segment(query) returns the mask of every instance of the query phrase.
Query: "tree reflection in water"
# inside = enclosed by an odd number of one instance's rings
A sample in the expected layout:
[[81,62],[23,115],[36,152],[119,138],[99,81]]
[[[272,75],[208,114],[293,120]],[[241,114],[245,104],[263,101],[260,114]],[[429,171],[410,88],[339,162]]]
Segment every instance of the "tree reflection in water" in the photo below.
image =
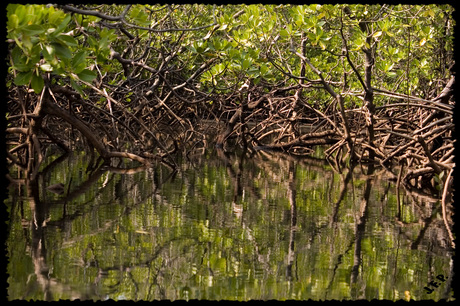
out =
[[[78,153],[68,156],[48,157],[32,179],[20,171],[10,171],[9,197],[6,201],[10,214],[7,244],[8,248],[9,299],[54,301],[59,299],[102,300],[108,299],[149,300],[205,299],[210,300],[292,300],[425,299],[452,299],[452,249],[441,211],[439,196],[400,187],[398,192],[395,181],[373,166],[355,165],[338,167],[321,158],[302,158],[260,151],[233,153],[209,150],[178,162],[180,169],[172,169],[161,163],[151,168],[137,168],[130,164],[108,165]],[[441,273],[447,280],[429,294],[424,288]],[[54,184],[63,184],[63,193],[53,193],[45,188]]]

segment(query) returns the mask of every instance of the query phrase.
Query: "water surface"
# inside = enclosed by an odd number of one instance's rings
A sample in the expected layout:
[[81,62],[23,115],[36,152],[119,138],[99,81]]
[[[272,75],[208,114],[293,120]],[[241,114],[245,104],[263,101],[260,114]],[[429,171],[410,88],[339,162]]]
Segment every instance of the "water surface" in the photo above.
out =
[[[9,257],[8,300],[43,300],[52,301],[61,299],[100,300],[185,300],[194,299],[217,300],[348,300],[453,299],[451,284],[453,260],[442,218],[440,202],[433,196],[407,192],[400,188],[399,197],[395,184],[380,169],[367,176],[369,169],[360,166],[339,171],[320,158],[301,159],[272,153],[260,152],[250,157],[210,150],[183,159],[177,172],[160,163],[149,169],[122,171],[92,164],[83,151],[56,161],[57,154],[48,157],[36,182],[10,186],[6,203],[10,214],[7,248]],[[52,193],[45,187],[61,182],[64,186],[61,194]],[[125,162],[116,167],[132,168],[136,165]]]

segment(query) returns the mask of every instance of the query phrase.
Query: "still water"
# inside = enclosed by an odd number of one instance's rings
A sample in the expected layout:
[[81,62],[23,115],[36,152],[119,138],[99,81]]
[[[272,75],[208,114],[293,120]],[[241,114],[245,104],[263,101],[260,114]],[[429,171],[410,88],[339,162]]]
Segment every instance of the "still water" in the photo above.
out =
[[[9,214],[7,245],[8,257],[8,299],[53,301],[62,299],[99,300],[273,300],[409,300],[452,300],[453,252],[449,247],[439,201],[431,196],[397,189],[394,182],[378,169],[372,174],[359,165],[351,169],[336,169],[320,158],[298,158],[259,151],[251,157],[209,150],[178,161],[180,167],[176,172],[161,163],[148,169],[121,170],[91,163],[84,152],[58,159],[52,155],[43,163],[39,178],[35,183],[21,182],[9,186],[9,198],[5,201]],[[49,191],[46,187],[58,183],[64,184],[62,190]],[[116,167],[133,168],[132,164],[125,162]]]

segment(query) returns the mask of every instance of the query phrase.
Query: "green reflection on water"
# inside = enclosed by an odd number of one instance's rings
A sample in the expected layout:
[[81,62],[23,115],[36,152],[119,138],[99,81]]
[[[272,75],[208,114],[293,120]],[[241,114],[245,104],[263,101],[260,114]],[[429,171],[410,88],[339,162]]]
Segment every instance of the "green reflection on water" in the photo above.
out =
[[[90,171],[85,154],[74,154],[41,176],[36,185],[25,187],[10,187],[10,196],[6,203],[10,209],[8,246],[9,299],[34,300],[85,299],[96,300],[170,300],[185,299],[228,300],[311,300],[404,299],[453,299],[448,281],[428,295],[424,287],[439,274],[450,277],[453,253],[447,250],[438,203],[403,193],[399,206],[394,185],[379,173],[365,177],[358,166],[351,172],[346,168],[342,174],[332,171],[327,163],[318,159],[296,159],[285,156],[261,153],[249,159],[210,151],[191,160],[183,160],[177,173],[162,165],[130,174],[122,174],[96,167]],[[60,195],[50,193],[45,187],[59,182],[64,184],[66,192]],[[50,163],[56,158],[50,157],[46,162]]]

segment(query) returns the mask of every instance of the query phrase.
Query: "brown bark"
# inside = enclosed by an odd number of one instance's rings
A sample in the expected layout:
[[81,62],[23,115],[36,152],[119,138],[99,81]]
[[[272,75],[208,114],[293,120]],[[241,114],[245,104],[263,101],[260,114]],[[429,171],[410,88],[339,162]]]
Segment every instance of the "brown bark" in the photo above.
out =
[[81,132],[86,138],[94,147],[101,156],[101,157],[105,158],[109,157],[109,153],[106,148],[104,144],[100,141],[98,137],[87,125],[77,118],[61,108],[57,105],[52,102],[48,101],[49,102],[44,103],[44,110],[47,114],[55,116],[61,118],[70,124]]

